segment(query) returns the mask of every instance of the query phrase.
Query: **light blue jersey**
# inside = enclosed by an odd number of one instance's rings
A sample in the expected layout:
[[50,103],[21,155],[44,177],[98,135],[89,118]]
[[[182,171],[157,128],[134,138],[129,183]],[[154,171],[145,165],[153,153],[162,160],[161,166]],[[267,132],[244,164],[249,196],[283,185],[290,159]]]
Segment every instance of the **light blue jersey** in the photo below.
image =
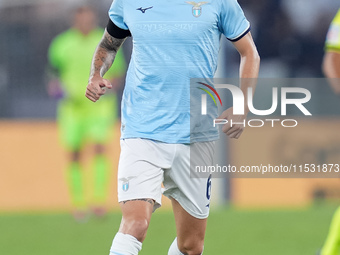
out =
[[[114,0],[109,12],[110,19],[121,29],[130,30],[133,40],[133,48],[131,60],[128,70],[122,102],[122,139],[129,138],[145,138],[170,143],[188,143],[202,141],[209,141],[218,139],[218,130],[211,125],[202,137],[202,129],[197,133],[190,129],[190,78],[212,78],[216,72],[221,35],[224,34],[229,40],[237,40],[249,31],[249,24],[236,0],[211,0],[199,2],[179,0],[146,0],[142,1],[128,0]],[[207,102],[210,109],[216,107],[211,99],[211,108]]]

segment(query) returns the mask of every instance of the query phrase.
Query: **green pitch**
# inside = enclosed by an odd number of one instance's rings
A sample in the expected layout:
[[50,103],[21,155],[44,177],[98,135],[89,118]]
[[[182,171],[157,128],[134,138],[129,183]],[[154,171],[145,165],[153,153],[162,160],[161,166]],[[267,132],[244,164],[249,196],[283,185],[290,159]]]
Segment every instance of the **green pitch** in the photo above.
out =
[[[326,236],[331,218],[336,206],[316,206],[308,209],[302,210],[250,211],[244,210],[223,209],[212,211],[208,224],[204,255],[274,255],[295,255],[314,254],[321,246]],[[77,255],[107,255],[114,235],[118,228],[120,220],[120,213],[112,213],[105,219],[91,219],[86,223],[80,224],[73,221],[72,217],[67,214],[30,214],[0,215],[0,253],[12,255],[58,255],[62,254]],[[169,246],[175,236],[174,218],[171,213],[162,211],[154,214],[151,223],[147,238],[144,243],[141,255],[166,255]]]

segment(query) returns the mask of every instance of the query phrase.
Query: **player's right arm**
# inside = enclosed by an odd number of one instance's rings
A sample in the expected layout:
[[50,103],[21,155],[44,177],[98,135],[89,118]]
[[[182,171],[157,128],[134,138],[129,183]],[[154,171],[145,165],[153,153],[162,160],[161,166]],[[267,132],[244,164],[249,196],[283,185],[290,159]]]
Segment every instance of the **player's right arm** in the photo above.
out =
[[[248,88],[252,88],[253,94],[255,90],[257,79],[259,71],[260,61],[260,57],[250,32],[248,33],[238,40],[233,43],[234,47],[236,48],[239,53],[241,58],[240,67],[240,87],[244,95],[248,95]],[[226,109],[217,119],[227,119],[229,124],[231,120],[236,123],[243,123],[246,119],[247,115],[249,111],[248,105],[249,104],[245,103],[245,115],[233,115],[233,107]],[[223,126],[222,131],[230,138],[238,139],[241,135],[245,127],[241,124],[238,124],[231,126],[227,124]]]
[[[323,71],[326,77],[329,78],[340,78],[340,50],[339,48],[339,52],[333,51],[326,51],[323,62]],[[340,92],[340,87],[339,89],[339,94]]]
[[327,36],[325,50],[325,54],[322,66],[323,71],[326,77],[328,78],[333,90],[336,94],[340,94],[340,8],[332,23],[329,29]]
[[102,38],[100,42],[95,51],[91,66],[91,70],[88,84],[86,90],[86,96],[90,101],[96,102],[101,96],[105,94],[105,88],[112,88],[111,82],[103,78],[104,74],[108,71],[112,64],[114,60],[119,48],[123,43],[127,37],[121,38],[116,38],[109,34],[107,29],[106,29]]

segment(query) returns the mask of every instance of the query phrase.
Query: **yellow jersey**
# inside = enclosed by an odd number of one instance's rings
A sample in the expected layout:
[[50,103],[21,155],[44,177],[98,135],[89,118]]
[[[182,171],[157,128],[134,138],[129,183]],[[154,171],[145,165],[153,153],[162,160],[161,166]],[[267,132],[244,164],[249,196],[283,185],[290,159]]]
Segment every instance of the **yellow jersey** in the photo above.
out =
[[331,24],[327,35],[326,44],[326,51],[336,51],[340,53],[340,8],[338,12],[336,15]]

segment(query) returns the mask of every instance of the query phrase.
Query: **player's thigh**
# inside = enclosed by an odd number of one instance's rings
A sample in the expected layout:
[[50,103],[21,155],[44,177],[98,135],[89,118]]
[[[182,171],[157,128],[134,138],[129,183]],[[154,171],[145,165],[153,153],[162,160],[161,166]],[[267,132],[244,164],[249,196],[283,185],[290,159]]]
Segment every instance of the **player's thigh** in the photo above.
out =
[[118,201],[121,202],[132,200],[150,198],[155,201],[154,210],[161,206],[163,171],[163,167],[159,162],[159,161],[166,165],[166,159],[161,160],[162,155],[159,154],[158,144],[153,141],[142,139],[124,139],[120,141],[121,147],[121,151],[118,169]]
[[205,232],[206,228],[207,218],[203,219],[199,219],[194,217],[191,215],[185,210],[183,208],[175,199],[171,199],[174,214],[175,218],[177,233],[178,233],[178,237],[183,237],[183,239],[191,235],[198,236],[199,239],[204,239]]
[[194,171],[196,165],[211,165],[213,160],[214,142],[207,142],[205,143],[198,143],[194,145],[181,145],[178,149],[178,154],[175,159],[172,168],[164,171],[164,184],[165,190],[163,194],[168,197],[176,200],[186,212],[195,218],[199,219],[203,219],[207,218],[209,214],[210,204],[211,182],[211,178],[209,173],[203,173],[198,175]]
[[102,118],[94,118],[86,120],[86,134],[89,140],[92,144],[100,145],[105,147],[107,144],[111,139],[113,124],[112,120],[109,118],[100,117]]
[[99,101],[92,107],[87,107],[86,122],[86,133],[88,137],[92,143],[105,146],[109,142],[111,138],[112,133],[113,125],[116,119],[116,108],[115,106],[116,102],[115,97],[110,96],[110,98],[103,98]]

